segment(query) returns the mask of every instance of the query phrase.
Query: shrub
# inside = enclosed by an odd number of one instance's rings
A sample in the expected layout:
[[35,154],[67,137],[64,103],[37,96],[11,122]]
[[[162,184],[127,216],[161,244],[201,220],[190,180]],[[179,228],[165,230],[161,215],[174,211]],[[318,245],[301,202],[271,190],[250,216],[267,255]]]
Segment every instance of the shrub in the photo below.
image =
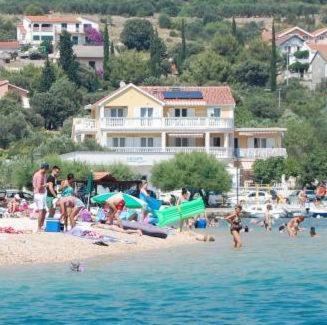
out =
[[159,17],[159,27],[162,28],[167,28],[167,29],[171,28],[171,21],[170,17],[166,14],[161,14]]

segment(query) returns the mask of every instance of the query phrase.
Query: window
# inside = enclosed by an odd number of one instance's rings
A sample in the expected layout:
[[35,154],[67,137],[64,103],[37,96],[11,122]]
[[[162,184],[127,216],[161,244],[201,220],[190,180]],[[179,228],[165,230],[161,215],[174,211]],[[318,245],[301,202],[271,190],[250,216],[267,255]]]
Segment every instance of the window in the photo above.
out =
[[113,147],[125,147],[125,138],[113,138]]
[[111,108],[110,111],[110,117],[115,118],[119,118],[124,117],[124,109],[122,108]]
[[78,44],[78,36],[73,36],[72,39],[73,44],[76,45]]
[[209,108],[208,111],[209,114],[208,115],[209,117],[220,118],[221,113],[221,109],[217,107],[213,107],[215,108]]
[[219,137],[213,137],[213,146],[216,147],[220,147],[221,145],[221,138]]
[[238,138],[234,138],[234,148],[237,149],[239,148],[239,139]]
[[39,24],[35,24],[34,23],[33,28],[37,28],[38,29],[39,28]]
[[40,36],[36,35],[34,35],[33,38],[34,41],[39,41],[40,40]]
[[62,29],[67,29],[67,23],[62,23],[61,26]]
[[152,118],[153,116],[153,108],[149,107],[142,107],[140,111],[141,113],[141,118]]
[[53,41],[53,36],[41,36],[41,40],[46,40]]
[[79,23],[76,23],[75,28],[76,26],[76,30],[78,33],[79,29]]
[[175,117],[187,117],[187,109],[183,108],[184,109],[175,109]]
[[177,138],[176,137],[175,142],[176,147],[188,147],[188,139],[186,138]]
[[85,30],[92,27],[92,25],[90,24],[84,24],[83,26],[84,30]]
[[43,28],[47,28],[47,29],[52,27],[52,25],[50,24],[42,24],[41,27]]
[[89,61],[88,63],[91,68],[95,69],[95,61]]
[[254,138],[254,148],[267,148],[267,139],[265,138]]
[[152,138],[141,138],[141,147],[153,147],[154,145],[154,139]]

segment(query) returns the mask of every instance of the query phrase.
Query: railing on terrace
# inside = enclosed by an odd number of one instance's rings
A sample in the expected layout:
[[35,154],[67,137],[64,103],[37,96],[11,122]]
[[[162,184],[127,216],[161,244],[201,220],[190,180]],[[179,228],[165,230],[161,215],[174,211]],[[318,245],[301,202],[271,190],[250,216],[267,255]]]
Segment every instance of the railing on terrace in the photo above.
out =
[[238,154],[239,158],[248,158],[252,159],[263,158],[276,157],[280,156],[284,157],[288,154],[287,153],[285,148],[255,148],[241,149],[242,148],[238,149]]
[[75,129],[75,131],[96,131],[96,124],[94,119],[79,118],[75,118],[73,121],[73,125]]
[[191,128],[195,127],[206,128],[224,128],[229,129],[234,127],[233,119],[212,118],[202,117],[162,118],[125,118],[103,118],[101,121],[101,128],[137,128],[141,127],[164,128],[174,128],[178,127],[183,128]]

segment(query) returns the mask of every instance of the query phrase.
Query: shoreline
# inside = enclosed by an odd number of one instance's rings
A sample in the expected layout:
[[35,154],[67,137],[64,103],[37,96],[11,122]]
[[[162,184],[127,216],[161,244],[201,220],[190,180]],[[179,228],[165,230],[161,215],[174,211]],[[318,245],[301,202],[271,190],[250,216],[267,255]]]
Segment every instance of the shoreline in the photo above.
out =
[[[82,261],[87,259],[98,258],[102,256],[111,257],[118,257],[138,252],[152,251],[189,245],[200,243],[189,232],[177,233],[169,236],[165,239],[156,238],[143,235],[141,236],[134,234],[130,235],[116,232],[110,230],[94,228],[94,231],[105,235],[109,235],[121,240],[128,240],[134,243],[117,243],[109,244],[108,247],[95,245],[92,240],[77,237],[63,233],[47,233],[11,234],[0,233],[0,266],[43,264],[54,264],[75,261]],[[26,218],[12,219],[0,219],[0,227],[5,227],[10,226],[17,230],[31,230],[35,232],[37,221]]]

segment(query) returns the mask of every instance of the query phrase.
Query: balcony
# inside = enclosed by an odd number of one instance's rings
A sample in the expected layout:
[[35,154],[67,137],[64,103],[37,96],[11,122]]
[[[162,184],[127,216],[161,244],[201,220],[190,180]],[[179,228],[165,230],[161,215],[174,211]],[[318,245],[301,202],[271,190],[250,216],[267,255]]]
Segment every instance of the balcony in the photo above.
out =
[[[193,151],[200,152],[206,152],[206,147],[168,147],[164,148],[160,147],[112,147],[108,150],[118,153],[163,153],[167,154],[186,153],[195,152]],[[233,158],[232,153],[232,149],[228,148],[220,147],[210,147],[208,152],[216,156],[216,158]]]
[[104,118],[100,121],[101,129],[114,130],[137,130],[146,127],[147,129],[158,130],[176,130],[176,128],[183,130],[206,129],[210,130],[225,129],[229,130],[234,128],[233,119],[212,118],[206,117],[183,117],[179,118],[169,117],[165,117],[163,118]]
[[80,118],[74,118],[73,123],[73,128],[76,134],[77,133],[85,133],[96,132],[96,124],[94,119]]
[[271,157],[277,157],[281,156],[282,157],[286,157],[287,153],[285,148],[250,148],[244,149],[240,148],[239,150],[238,148],[238,154],[239,158],[254,159],[265,159]]

